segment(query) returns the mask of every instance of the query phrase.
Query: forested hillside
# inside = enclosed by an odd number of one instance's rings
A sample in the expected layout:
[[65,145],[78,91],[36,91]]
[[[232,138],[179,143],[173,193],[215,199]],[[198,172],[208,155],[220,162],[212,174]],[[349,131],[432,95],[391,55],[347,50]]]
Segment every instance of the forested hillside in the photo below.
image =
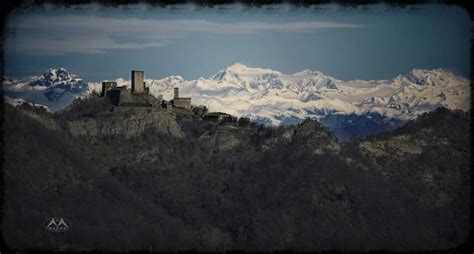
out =
[[[470,147],[470,113],[440,109],[424,115],[396,130],[346,143],[339,142],[335,136],[317,122],[309,119],[297,125],[277,128],[248,123],[244,121],[218,124],[205,121],[196,115],[172,114],[160,109],[134,108],[110,108],[96,97],[76,102],[66,111],[53,114],[26,106],[17,108],[6,105],[4,118],[5,162],[4,167],[5,193],[3,236],[9,246],[16,249],[119,250],[165,250],[340,250],[424,250],[453,248],[466,240],[469,230]],[[43,221],[53,215],[68,218],[72,224],[71,230],[63,233],[51,233],[44,230]]]

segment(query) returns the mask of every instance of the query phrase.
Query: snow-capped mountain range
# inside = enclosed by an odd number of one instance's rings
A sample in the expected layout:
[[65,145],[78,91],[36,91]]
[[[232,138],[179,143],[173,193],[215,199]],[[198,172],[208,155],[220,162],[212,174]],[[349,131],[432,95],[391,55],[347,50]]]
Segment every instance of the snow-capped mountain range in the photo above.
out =
[[[415,69],[406,75],[400,75],[390,80],[377,80],[365,81],[361,80],[345,81],[333,78],[318,71],[306,70],[291,74],[286,74],[270,69],[248,67],[242,64],[236,63],[218,72],[211,77],[194,80],[186,80],[180,76],[170,76],[159,80],[145,79],[146,84],[153,95],[161,95],[167,100],[173,98],[173,87],[179,87],[181,96],[191,96],[193,105],[206,105],[210,111],[226,112],[239,117],[244,116],[262,122],[274,125],[297,122],[307,117],[321,118],[329,114],[363,115],[370,113],[376,113],[384,117],[405,120],[412,119],[423,113],[441,106],[452,109],[470,110],[470,89],[469,80],[440,69],[428,70]],[[27,80],[15,80],[5,79],[4,90],[7,96],[45,105],[52,111],[57,111],[66,107],[75,98],[89,95],[93,90],[100,91],[101,82],[86,82],[62,68],[60,69],[51,69],[40,77],[32,77]],[[131,86],[130,80],[119,78],[115,80],[119,85]]]

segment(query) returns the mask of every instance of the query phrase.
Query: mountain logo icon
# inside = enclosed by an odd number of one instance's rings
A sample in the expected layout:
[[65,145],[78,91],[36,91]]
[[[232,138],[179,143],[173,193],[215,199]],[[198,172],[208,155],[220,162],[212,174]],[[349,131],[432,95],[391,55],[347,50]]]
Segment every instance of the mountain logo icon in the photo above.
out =
[[54,217],[46,219],[43,225],[45,229],[46,230],[50,232],[65,232],[69,230],[71,226],[71,222],[67,219],[60,217]]

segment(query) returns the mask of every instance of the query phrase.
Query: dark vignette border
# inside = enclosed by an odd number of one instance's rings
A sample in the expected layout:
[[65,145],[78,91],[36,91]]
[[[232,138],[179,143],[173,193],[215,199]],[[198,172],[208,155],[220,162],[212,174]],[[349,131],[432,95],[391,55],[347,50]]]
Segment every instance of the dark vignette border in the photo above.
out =
[[[6,19],[10,12],[16,9],[26,9],[36,7],[40,7],[45,4],[50,4],[65,7],[72,7],[76,5],[93,3],[112,8],[125,7],[135,4],[147,4],[149,8],[170,6],[180,4],[194,4],[200,7],[219,7],[220,5],[237,3],[250,7],[255,7],[260,8],[268,5],[281,4],[290,4],[296,7],[301,7],[316,6],[326,4],[337,4],[345,8],[355,8],[370,4],[385,4],[394,8],[405,8],[415,5],[435,3],[439,4],[456,5],[464,9],[468,12],[471,19],[470,77],[471,83],[471,110],[473,107],[472,95],[474,90],[472,84],[472,80],[474,80],[474,74],[472,61],[473,55],[472,37],[473,29],[473,13],[474,5],[468,5],[469,1],[455,0],[440,0],[436,1],[418,0],[337,0],[136,0],[43,0],[25,0],[21,1],[9,0],[0,0],[0,7],[1,20],[0,25],[0,76],[2,83],[2,89],[0,89],[0,153],[1,151],[0,160],[2,166],[0,172],[0,233],[2,234],[0,238],[0,253],[16,253],[19,251],[10,249],[4,241],[2,228],[3,222],[3,204],[4,198],[3,187],[4,143],[3,139],[5,134],[3,129],[4,115],[4,104],[3,85],[5,65],[3,52],[4,48],[5,30]],[[472,203],[474,192],[471,185],[470,206],[471,206],[470,215],[471,219],[469,237],[459,246],[449,250],[434,251],[431,253],[474,253],[473,218],[474,213]],[[38,252],[33,250],[23,251],[20,253]],[[471,166],[471,184],[474,175]],[[472,117],[470,128],[472,132]]]

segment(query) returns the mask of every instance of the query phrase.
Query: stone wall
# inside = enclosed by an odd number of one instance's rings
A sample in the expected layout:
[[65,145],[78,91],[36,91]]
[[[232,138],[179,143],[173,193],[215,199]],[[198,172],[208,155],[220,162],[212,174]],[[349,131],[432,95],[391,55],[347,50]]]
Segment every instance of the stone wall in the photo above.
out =
[[176,107],[183,108],[189,110],[191,110],[191,98],[175,98],[173,101],[173,106]]
[[106,82],[102,82],[102,87],[101,96],[105,96],[107,91],[108,90],[112,88],[116,88],[117,87],[117,83],[114,81],[104,81]]

